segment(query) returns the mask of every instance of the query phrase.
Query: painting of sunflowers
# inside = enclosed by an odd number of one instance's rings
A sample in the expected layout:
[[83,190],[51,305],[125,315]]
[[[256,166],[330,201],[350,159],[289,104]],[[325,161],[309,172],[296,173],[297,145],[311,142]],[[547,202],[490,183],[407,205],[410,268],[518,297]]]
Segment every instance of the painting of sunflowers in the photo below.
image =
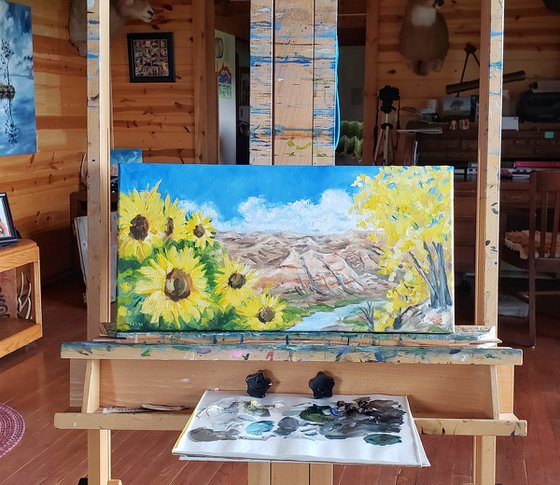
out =
[[351,332],[397,332],[444,333],[453,332],[453,170],[448,167],[364,167],[131,164],[121,166],[118,224],[117,330],[126,332],[219,331]]

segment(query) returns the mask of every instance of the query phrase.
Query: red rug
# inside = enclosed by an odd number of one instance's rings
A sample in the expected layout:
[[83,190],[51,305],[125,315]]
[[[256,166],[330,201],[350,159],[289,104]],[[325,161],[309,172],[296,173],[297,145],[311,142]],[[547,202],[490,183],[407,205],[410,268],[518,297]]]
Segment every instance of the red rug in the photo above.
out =
[[14,448],[21,440],[25,431],[25,422],[22,415],[14,409],[4,404],[0,404],[0,457],[2,457]]

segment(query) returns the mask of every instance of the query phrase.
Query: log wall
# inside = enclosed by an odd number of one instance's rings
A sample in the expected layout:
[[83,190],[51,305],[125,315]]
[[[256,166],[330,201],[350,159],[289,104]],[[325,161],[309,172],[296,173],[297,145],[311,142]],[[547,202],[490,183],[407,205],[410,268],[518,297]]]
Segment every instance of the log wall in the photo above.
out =
[[[115,148],[142,148],[145,161],[185,163],[193,162],[195,157],[194,144],[195,133],[193,67],[193,23],[191,2],[183,0],[151,0],[155,13],[155,19],[149,24],[139,22],[126,26],[124,31],[111,40],[113,103],[114,144]],[[176,83],[129,83],[128,54],[126,32],[174,32]]]
[[[402,100],[401,106],[419,109],[425,106],[427,99],[445,96],[445,85],[459,82],[465,57],[464,48],[468,42],[480,47],[480,0],[468,0],[446,1],[440,11],[445,17],[448,25],[451,47],[440,73],[432,72],[427,77],[418,76],[406,67],[400,56],[398,46],[399,31],[407,0],[380,0],[378,40],[378,63],[376,68],[377,88],[389,84],[400,88]],[[527,81],[508,84],[503,87],[509,90],[513,98],[528,89],[530,83],[538,79],[560,79],[560,15],[546,9],[542,0],[507,0],[505,4],[505,40],[504,73],[520,70],[526,70]],[[364,45],[366,19],[365,14],[366,0],[340,0],[339,34],[341,43],[348,45]],[[471,57],[464,79],[469,80],[478,78],[478,67]],[[472,91],[464,94],[477,93]]]

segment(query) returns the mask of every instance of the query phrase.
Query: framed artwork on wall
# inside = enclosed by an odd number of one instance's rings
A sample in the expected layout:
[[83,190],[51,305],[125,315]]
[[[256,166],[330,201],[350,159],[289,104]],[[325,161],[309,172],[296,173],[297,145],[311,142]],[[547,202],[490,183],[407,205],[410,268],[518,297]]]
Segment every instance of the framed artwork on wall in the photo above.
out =
[[16,230],[13,221],[6,193],[0,193],[0,245],[13,242],[18,239]]
[[27,6],[0,0],[0,156],[37,153],[35,103],[35,91],[33,61],[33,48],[31,14],[31,8]]
[[130,82],[175,82],[174,50],[173,37],[173,33],[168,32],[166,33],[131,33],[127,34],[128,42],[129,68]]

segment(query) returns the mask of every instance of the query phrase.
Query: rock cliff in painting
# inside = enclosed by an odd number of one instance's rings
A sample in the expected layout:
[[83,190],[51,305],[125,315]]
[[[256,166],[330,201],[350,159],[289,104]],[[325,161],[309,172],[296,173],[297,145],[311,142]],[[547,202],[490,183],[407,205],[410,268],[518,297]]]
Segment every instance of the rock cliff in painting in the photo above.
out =
[[297,234],[284,233],[276,234],[257,233],[248,235],[230,232],[216,235],[230,255],[252,265],[258,272],[259,276],[256,286],[262,288],[273,288],[273,294],[288,294],[295,293],[300,295],[311,294],[319,300],[327,300],[333,297],[382,295],[393,285],[375,275],[378,268],[376,261],[379,251],[367,238],[367,233],[362,231],[330,236],[310,236],[302,237]]

